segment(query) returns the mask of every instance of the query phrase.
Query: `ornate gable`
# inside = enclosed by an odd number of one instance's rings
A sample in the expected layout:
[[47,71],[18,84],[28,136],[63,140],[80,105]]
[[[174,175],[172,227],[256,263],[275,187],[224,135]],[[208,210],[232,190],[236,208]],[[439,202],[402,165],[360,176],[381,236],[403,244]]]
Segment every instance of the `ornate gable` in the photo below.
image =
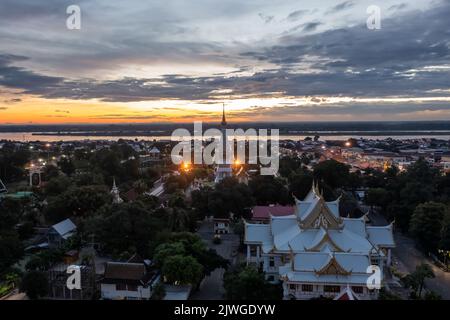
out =
[[321,239],[310,247],[305,249],[307,249],[307,251],[320,251],[323,246],[327,244],[333,248],[335,252],[343,252],[344,250],[337,245],[332,239],[328,233],[326,230],[325,232]]
[[342,223],[341,219],[336,217],[331,211],[328,207],[323,197],[320,197],[318,201],[315,205],[310,214],[302,221],[301,221],[300,225],[303,229],[312,228],[336,229],[340,229],[342,227]]
[[316,274],[321,275],[350,275],[352,271],[348,271],[339,264],[334,255],[329,257],[330,258],[326,264],[319,270],[315,270]]

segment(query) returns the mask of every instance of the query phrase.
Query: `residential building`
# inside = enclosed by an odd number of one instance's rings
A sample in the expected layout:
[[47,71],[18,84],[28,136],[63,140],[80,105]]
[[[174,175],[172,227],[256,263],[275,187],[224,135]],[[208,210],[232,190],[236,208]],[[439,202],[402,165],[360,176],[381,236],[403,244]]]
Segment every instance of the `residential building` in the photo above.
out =
[[154,285],[158,283],[160,278],[159,274],[155,271],[151,269],[150,263],[146,262],[141,263],[121,262],[106,262],[104,277],[100,282],[101,296],[102,299],[115,300],[122,300],[126,299],[131,300],[143,300],[150,299]]

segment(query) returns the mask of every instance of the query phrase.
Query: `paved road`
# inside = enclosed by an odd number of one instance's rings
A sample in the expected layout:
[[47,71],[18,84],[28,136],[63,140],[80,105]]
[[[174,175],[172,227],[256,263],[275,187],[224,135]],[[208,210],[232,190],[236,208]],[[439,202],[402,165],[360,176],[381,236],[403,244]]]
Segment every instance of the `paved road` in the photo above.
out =
[[[222,243],[218,245],[212,244],[212,239],[214,235],[212,223],[203,223],[202,225],[197,233],[201,236],[208,245],[208,247],[215,249],[218,254],[234,263],[235,258],[232,257],[232,252],[238,248],[239,242],[239,238],[236,234],[222,235]],[[225,269],[216,269],[211,275],[205,278],[200,285],[200,289],[191,296],[191,299],[196,300],[220,300],[224,299],[223,276]]]
[[426,287],[431,290],[441,295],[443,299],[450,300],[450,273],[444,271],[434,265],[431,260],[426,257],[418,250],[416,248],[413,240],[397,232],[395,234],[395,239],[397,247],[393,250],[394,258],[394,264],[401,273],[410,273],[414,271],[417,265],[419,265],[424,262],[428,263],[432,268],[436,277],[433,279],[426,280]]
[[[393,256],[393,264],[398,271],[403,274],[414,272],[416,267],[417,266],[424,262],[429,264],[432,268],[435,274],[436,278],[426,280],[426,288],[427,288],[440,294],[442,298],[447,300],[450,299],[450,273],[444,271],[434,265],[433,262],[415,247],[414,240],[404,235],[399,232],[395,232],[394,236],[396,244],[396,248],[392,250]],[[374,225],[386,225],[387,223],[383,216],[373,211],[370,215],[371,220]]]

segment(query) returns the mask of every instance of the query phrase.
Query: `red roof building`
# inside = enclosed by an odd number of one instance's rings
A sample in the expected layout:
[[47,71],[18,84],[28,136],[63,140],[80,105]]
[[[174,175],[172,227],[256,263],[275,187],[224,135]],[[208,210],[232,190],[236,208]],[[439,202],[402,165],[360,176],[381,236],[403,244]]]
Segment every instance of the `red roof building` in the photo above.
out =
[[270,206],[257,206],[253,207],[252,212],[252,218],[251,220],[255,222],[265,223],[269,221],[270,220],[270,216],[284,216],[293,215],[295,212],[295,206],[268,205]]

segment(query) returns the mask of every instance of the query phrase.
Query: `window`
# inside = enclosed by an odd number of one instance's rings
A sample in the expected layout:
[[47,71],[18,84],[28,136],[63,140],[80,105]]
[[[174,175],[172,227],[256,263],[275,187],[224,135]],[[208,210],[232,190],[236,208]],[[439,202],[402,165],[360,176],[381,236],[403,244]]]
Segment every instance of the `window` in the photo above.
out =
[[355,293],[360,294],[364,293],[363,292],[363,287],[361,286],[354,286],[351,288]]
[[116,290],[119,291],[126,291],[126,284],[122,283],[118,283],[117,285],[116,283]]
[[135,285],[129,285],[127,286],[128,290],[129,291],[138,291],[138,287]]
[[289,284],[289,289],[292,290],[296,290],[296,285],[294,284]]
[[305,292],[312,292],[313,290],[313,285],[307,284],[303,284],[302,287],[302,291]]
[[274,276],[268,276],[267,280],[270,282],[273,282],[274,280]]
[[270,257],[269,260],[269,265],[270,267],[274,267],[275,265],[275,258],[274,257]]
[[324,286],[324,292],[331,293],[339,293],[340,291],[340,286],[331,286],[327,285],[329,286]]

